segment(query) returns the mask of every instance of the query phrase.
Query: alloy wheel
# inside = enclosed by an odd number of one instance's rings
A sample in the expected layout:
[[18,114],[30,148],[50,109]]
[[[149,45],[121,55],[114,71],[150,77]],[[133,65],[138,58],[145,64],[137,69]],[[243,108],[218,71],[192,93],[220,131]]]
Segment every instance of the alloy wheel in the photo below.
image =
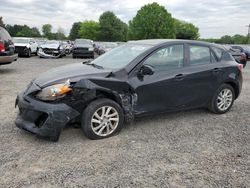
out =
[[233,101],[233,94],[231,90],[226,88],[227,89],[223,89],[219,94],[217,98],[217,106],[220,111],[224,111],[228,110],[228,107],[229,109]]
[[96,110],[91,119],[91,127],[94,133],[99,136],[107,136],[114,132],[117,127],[119,123],[119,115],[117,111],[114,107],[110,106],[103,106]]

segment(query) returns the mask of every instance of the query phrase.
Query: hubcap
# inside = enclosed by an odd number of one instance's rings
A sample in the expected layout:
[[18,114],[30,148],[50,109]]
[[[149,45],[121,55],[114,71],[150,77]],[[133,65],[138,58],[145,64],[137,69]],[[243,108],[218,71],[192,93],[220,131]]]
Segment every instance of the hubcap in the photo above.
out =
[[226,111],[231,105],[233,100],[233,95],[231,90],[229,89],[223,89],[219,94],[217,100],[217,105],[218,109],[222,111]]
[[92,117],[91,122],[91,127],[94,133],[99,136],[107,136],[114,132],[114,131],[117,127],[119,122],[119,115],[117,111],[114,107],[108,106],[104,106],[96,110]]

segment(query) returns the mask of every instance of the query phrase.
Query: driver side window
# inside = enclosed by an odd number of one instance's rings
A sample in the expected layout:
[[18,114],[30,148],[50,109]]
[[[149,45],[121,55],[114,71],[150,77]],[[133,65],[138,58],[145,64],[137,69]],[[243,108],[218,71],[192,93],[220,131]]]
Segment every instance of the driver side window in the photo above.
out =
[[153,52],[149,58],[145,60],[144,65],[148,65],[152,67],[157,71],[163,71],[177,69],[183,67],[184,59],[184,45],[170,45],[172,46],[165,47]]

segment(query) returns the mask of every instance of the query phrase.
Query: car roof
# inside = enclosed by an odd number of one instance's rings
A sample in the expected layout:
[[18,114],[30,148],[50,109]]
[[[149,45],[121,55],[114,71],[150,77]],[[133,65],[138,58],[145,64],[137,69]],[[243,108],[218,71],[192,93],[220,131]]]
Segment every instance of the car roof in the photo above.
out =
[[25,37],[12,37],[15,39],[31,39],[33,38]]
[[128,43],[132,43],[136,44],[147,45],[155,46],[160,45],[166,43],[183,42],[191,43],[194,44],[207,45],[211,45],[213,46],[222,48],[222,46],[218,44],[211,43],[200,41],[194,40],[190,40],[174,39],[148,39],[144,40],[140,40],[128,41]]

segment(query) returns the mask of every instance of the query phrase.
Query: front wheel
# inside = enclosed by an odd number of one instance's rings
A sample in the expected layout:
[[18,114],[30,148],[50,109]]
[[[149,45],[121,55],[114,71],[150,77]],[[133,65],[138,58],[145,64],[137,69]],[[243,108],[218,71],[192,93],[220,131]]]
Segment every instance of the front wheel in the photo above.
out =
[[227,84],[223,84],[223,85],[219,87],[217,91],[216,91],[214,96],[209,107],[210,110],[214,113],[218,114],[222,114],[228,112],[231,108],[234,102],[235,98],[235,92],[233,87]]
[[91,139],[101,139],[109,137],[114,135],[120,131],[122,129],[124,121],[124,116],[123,111],[120,106],[120,105],[113,101],[109,99],[101,98],[103,99],[98,99],[92,102],[87,106],[82,115],[82,119],[81,124],[83,131],[86,136]]
[[29,49],[28,48],[27,57],[31,57],[31,50]]

